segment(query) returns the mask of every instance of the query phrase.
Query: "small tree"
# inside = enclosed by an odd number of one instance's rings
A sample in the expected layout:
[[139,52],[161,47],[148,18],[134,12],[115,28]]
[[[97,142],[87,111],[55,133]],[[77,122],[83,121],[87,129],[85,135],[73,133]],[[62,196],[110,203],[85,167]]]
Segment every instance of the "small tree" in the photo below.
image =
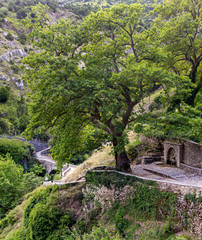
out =
[[12,41],[14,40],[14,38],[12,34],[10,33],[8,33],[5,37],[7,40]]
[[0,103],[4,103],[7,102],[7,101],[9,97],[9,91],[5,86],[1,86],[0,89]]
[[23,176],[23,168],[15,163],[9,155],[8,155],[4,158],[0,156],[0,180],[1,178],[0,185],[0,207],[1,205],[0,212],[0,218],[4,217],[4,216],[7,211],[11,209],[15,206],[16,202],[19,198],[19,190],[21,185],[21,181]]

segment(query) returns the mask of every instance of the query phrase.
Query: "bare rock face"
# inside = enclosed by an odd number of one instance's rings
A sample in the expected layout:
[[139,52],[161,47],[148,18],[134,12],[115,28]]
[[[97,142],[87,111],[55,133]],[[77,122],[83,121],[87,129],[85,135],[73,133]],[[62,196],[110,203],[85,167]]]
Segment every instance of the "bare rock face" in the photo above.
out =
[[15,77],[11,78],[14,80],[15,84],[19,89],[23,90],[24,88],[24,84],[23,80],[20,79],[16,79]]
[[1,61],[5,61],[9,62],[11,59],[12,61],[15,56],[22,58],[25,58],[23,57],[27,56],[27,54],[24,49],[15,49],[11,51],[9,51],[6,53],[2,55],[0,55],[0,63]]
[[10,78],[6,75],[0,75],[0,80],[3,81],[8,81],[6,82],[10,81]]

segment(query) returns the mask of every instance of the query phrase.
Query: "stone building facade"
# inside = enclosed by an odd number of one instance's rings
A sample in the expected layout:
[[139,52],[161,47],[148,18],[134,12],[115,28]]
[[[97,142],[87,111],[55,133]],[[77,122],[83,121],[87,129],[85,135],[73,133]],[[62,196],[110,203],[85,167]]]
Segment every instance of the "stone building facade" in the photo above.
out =
[[199,173],[202,173],[202,144],[199,144],[195,142],[182,139],[177,141],[173,139],[169,139],[168,141],[164,141],[163,143],[164,149],[164,162],[167,164],[176,165],[177,167],[181,167],[187,170],[188,168],[193,171],[198,169]]

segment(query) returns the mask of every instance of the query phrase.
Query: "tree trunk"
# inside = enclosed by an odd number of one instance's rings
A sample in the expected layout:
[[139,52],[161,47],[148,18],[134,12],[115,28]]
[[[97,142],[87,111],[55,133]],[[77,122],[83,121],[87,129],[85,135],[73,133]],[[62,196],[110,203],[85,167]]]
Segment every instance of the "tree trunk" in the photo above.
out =
[[116,168],[121,171],[127,172],[131,172],[131,170],[129,160],[127,156],[125,149],[124,151],[118,154],[117,153],[115,157],[116,161]]
[[[187,98],[185,100],[186,103],[191,106],[194,107],[194,101],[197,94],[200,90],[202,86],[202,76],[201,74],[200,80],[198,84],[195,89],[192,90],[194,91],[192,91],[190,96]],[[192,65],[192,69],[190,73],[189,78],[190,78],[192,83],[196,83],[196,76],[198,67],[200,63],[200,61],[198,62],[193,66]]]
[[113,138],[113,144],[115,156],[116,164],[116,168],[121,171],[127,172],[131,172],[130,163],[126,152],[124,147],[122,147],[121,151],[118,147],[118,142],[117,138]]
[[187,104],[193,107],[194,107],[194,101],[197,94],[200,90],[202,86],[202,77],[201,77],[200,81],[197,86],[191,93],[191,94],[185,101]]

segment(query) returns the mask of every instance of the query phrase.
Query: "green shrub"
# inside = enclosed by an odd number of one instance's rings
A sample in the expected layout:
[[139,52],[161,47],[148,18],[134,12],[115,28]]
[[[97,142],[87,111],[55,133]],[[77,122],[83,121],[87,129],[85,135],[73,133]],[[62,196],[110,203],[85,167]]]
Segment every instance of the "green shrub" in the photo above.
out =
[[[157,226],[153,224],[147,224],[146,227],[141,233],[138,238],[138,240],[174,240],[178,239],[173,236],[173,230],[172,225],[169,221],[168,223],[162,226],[157,225]],[[182,238],[182,239],[186,240],[183,238]]]
[[5,37],[7,40],[12,41],[14,40],[14,38],[12,34],[10,33],[8,33]]
[[55,227],[56,229],[59,224],[59,222],[61,215],[61,214],[58,208],[50,205],[41,203],[37,203],[34,207],[30,213],[28,226],[30,239],[45,240],[46,240],[50,233],[54,231]]
[[6,87],[2,86],[0,88],[0,103],[4,103],[7,102],[7,101],[9,97],[9,91]]
[[115,224],[116,228],[121,236],[125,237],[125,230],[127,229],[128,225],[128,220],[124,218],[125,212],[124,208],[122,207],[120,207],[117,211],[115,215]]
[[37,176],[32,172],[28,173],[23,174],[22,185],[20,189],[22,195],[26,195],[25,194],[30,192],[32,191],[43,183],[43,178]]
[[113,182],[113,186],[118,189],[119,188],[121,188],[127,185],[132,185],[136,182],[143,182],[143,180],[134,176],[130,176],[120,175],[119,173],[113,172],[98,172],[88,171],[86,174],[85,179],[86,177],[86,183],[90,183],[96,186],[104,185],[105,187],[110,188],[111,188]]
[[51,192],[58,187],[54,187],[50,186],[49,187],[41,189],[34,194],[34,196],[32,196],[29,200],[29,202],[26,207],[24,214],[24,225],[27,227],[29,223],[29,217],[32,210],[35,206],[37,203],[41,202],[45,204],[47,203],[47,199]]
[[30,199],[26,207],[24,215],[24,226],[27,230],[26,237],[31,240],[34,239],[40,240],[67,239],[60,236],[62,235],[67,237],[70,233],[69,229],[75,222],[72,216],[71,212],[65,211],[62,212],[58,206],[59,200],[59,195],[57,191],[59,187],[55,186],[50,186],[46,188],[38,190]]
[[69,239],[82,240],[102,240],[100,239],[107,240],[111,239],[116,240],[122,240],[123,238],[114,230],[105,227],[105,226],[99,225],[101,226],[94,226],[91,232],[89,233],[85,233],[84,235],[80,236],[77,235],[77,238],[71,238]]
[[185,200],[188,200],[195,203],[197,199],[196,197],[196,193],[193,194],[189,193],[185,195]]
[[26,41],[26,36],[24,32],[20,33],[19,33],[18,37],[18,41],[23,45],[25,45]]
[[15,74],[18,74],[20,70],[20,68],[16,65],[12,65],[11,68]]
[[1,118],[0,119],[0,134],[5,133],[7,133],[9,129],[9,121],[7,119]]
[[165,192],[160,191],[157,187],[151,187],[147,185],[141,184],[137,184],[136,183],[134,192],[132,197],[129,198],[126,205],[127,210],[130,215],[141,221],[149,219],[153,220],[157,219],[158,220],[163,220],[171,216],[172,218],[175,214],[175,204],[177,200],[177,198],[173,193]]
[[187,201],[190,201],[194,203],[198,201],[200,204],[202,201],[202,196],[200,195],[197,199],[196,192],[195,190],[193,194],[189,193],[185,195],[184,199]]
[[46,173],[46,169],[40,164],[34,164],[32,168],[31,167],[30,172],[32,172],[37,176],[44,177]]
[[8,153],[10,154],[13,159],[16,163],[23,163],[23,159],[24,161],[25,157],[28,161],[28,165],[33,159],[33,153],[34,149],[33,149],[32,145],[29,144],[23,141],[18,140],[14,139],[0,138],[0,155],[4,157]]
[[5,7],[1,7],[0,10],[0,14],[4,16],[4,17],[7,16],[8,12],[8,9]]
[[7,240],[26,240],[26,229],[23,227],[20,228],[9,237],[8,236]]
[[19,189],[21,185],[22,175],[23,177],[23,171],[22,167],[16,164],[8,154],[7,154],[4,159],[1,155],[0,158],[0,207],[0,219],[4,217],[7,211],[13,208],[19,199]]

